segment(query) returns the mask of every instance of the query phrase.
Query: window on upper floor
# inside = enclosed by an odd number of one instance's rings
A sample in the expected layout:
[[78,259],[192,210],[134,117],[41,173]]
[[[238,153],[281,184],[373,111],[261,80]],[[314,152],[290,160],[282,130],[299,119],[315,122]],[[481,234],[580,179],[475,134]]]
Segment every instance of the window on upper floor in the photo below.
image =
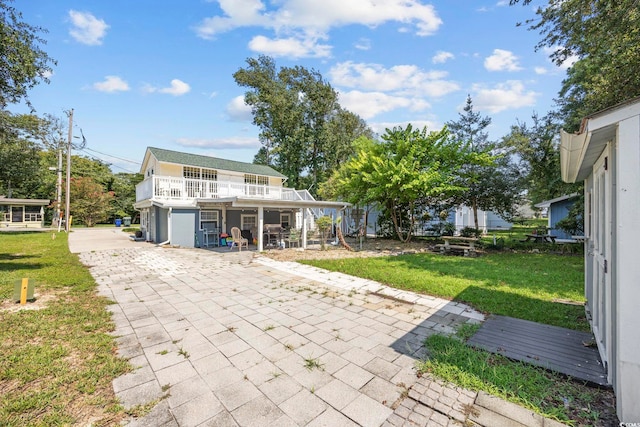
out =
[[246,184],[265,185],[269,185],[269,178],[265,176],[256,175],[252,174],[245,174],[244,176],[244,180]]
[[199,168],[187,166],[183,166],[183,177],[189,179],[194,179],[210,181],[217,181],[217,170],[205,168]]

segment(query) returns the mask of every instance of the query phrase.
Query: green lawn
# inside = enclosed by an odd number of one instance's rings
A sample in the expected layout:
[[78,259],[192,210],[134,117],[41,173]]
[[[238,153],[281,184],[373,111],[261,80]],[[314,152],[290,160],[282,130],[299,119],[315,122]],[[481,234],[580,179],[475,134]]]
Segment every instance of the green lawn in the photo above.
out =
[[612,391],[589,386],[550,371],[524,363],[510,360],[502,356],[471,348],[465,344],[464,340],[472,335],[476,328],[461,328],[457,337],[447,337],[440,335],[431,335],[425,342],[430,357],[419,362],[417,367],[420,372],[429,373],[446,381],[468,389],[484,391],[528,408],[544,415],[572,425],[587,426],[602,426],[617,425],[615,414],[614,399]]
[[580,330],[588,330],[584,309],[583,276],[583,257],[543,253],[537,254],[526,253],[494,252],[477,257],[443,256],[439,254],[417,254],[387,257],[363,258],[350,258],[330,260],[310,260],[302,262],[319,267],[377,281],[393,287],[464,302],[483,312],[503,315]]
[[[94,280],[75,255],[69,254],[66,233],[0,233],[0,296],[3,302],[3,309],[0,313],[0,340],[2,347],[0,354],[0,426],[97,425],[114,425],[124,416],[124,411],[115,398],[111,385],[112,379],[130,370],[128,363],[114,356],[115,344],[113,338],[106,333],[114,328],[106,308],[109,303],[106,299],[96,296]],[[36,296],[41,302],[50,297],[44,309],[12,312],[5,309],[17,306],[6,300],[13,295],[14,282],[24,277],[36,280]]]

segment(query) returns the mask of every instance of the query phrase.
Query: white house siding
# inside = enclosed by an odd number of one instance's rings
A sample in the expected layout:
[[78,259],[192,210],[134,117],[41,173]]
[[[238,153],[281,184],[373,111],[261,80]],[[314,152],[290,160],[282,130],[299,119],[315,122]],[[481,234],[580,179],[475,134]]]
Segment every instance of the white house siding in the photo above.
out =
[[618,307],[613,311],[617,317],[617,345],[615,349],[619,364],[616,374],[619,419],[624,422],[640,422],[640,264],[638,256],[638,246],[640,242],[640,172],[640,116],[636,115],[619,123],[618,132],[618,150],[616,174],[616,193],[617,197],[616,222],[616,229],[613,236],[615,244],[615,275],[613,279],[617,284],[615,288],[615,301]]
[[[608,357],[609,377],[615,391],[618,417],[622,423],[640,423],[640,264],[638,256],[638,245],[640,240],[640,138],[640,97],[624,104],[588,117],[583,123],[581,134],[576,135],[562,134],[561,157],[563,179],[568,182],[585,181],[586,250],[585,255],[585,293],[591,311],[610,321],[608,328],[601,332],[607,332],[611,335],[598,342],[599,349]],[[598,238],[595,217],[602,212],[611,214],[604,229],[606,264],[606,273],[597,259],[600,254],[596,247]],[[595,166],[603,160],[603,152],[607,156],[606,169],[607,173],[605,193],[609,192],[610,197],[598,199],[599,192],[594,175]],[[604,290],[611,295],[602,305],[598,302]],[[595,333],[597,324],[594,316],[592,324]],[[601,287],[600,283],[605,283],[608,289]],[[597,173],[603,173],[600,166]]]

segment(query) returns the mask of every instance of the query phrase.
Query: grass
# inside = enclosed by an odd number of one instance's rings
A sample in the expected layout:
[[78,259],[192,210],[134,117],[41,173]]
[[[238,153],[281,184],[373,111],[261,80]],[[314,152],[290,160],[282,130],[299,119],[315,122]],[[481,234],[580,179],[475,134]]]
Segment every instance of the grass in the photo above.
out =
[[464,302],[483,312],[502,315],[580,330],[588,330],[583,304],[585,300],[583,290],[583,258],[579,256],[567,256],[545,253],[541,254],[494,252],[475,258],[424,253],[389,257],[355,258],[316,260],[306,260],[301,262],[334,271],[338,271],[384,283],[392,287]]
[[[0,426],[67,425],[93,424],[97,426],[117,424],[126,414],[116,399],[111,385],[114,378],[130,370],[130,364],[114,355],[115,345],[113,337],[107,334],[114,327],[106,310],[109,300],[96,296],[96,285],[86,268],[82,266],[77,257],[68,252],[67,235],[63,233],[56,234],[30,233],[0,233],[0,298],[5,301],[12,296],[15,281],[27,277],[35,280],[36,305],[48,295],[51,299],[41,310],[0,311],[0,341],[3,349],[0,353]],[[12,302],[5,302],[2,308],[15,306]]]
[[[599,420],[605,415],[598,410],[604,404],[613,405],[613,392],[591,387],[531,365],[510,360],[502,356],[471,348],[464,344],[464,340],[472,334],[473,330],[468,329],[455,337],[447,337],[439,335],[430,336],[425,343],[430,357],[418,364],[419,373],[430,373],[446,381],[468,389],[484,391],[526,407],[548,417],[554,418],[563,422],[580,425],[607,425],[607,420]],[[607,413],[615,413],[612,406]]]

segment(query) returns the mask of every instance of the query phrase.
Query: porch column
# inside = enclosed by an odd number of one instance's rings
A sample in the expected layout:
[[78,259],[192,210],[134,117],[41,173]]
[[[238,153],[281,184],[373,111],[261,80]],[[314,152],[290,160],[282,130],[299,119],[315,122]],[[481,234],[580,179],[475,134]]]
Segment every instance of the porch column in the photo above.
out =
[[307,208],[302,208],[302,246],[306,251],[307,247]]
[[263,206],[259,206],[258,209],[258,248],[257,247],[258,252],[262,252],[264,247],[263,236],[264,238],[264,210]]
[[222,223],[221,229],[221,233],[227,233],[227,221],[226,223],[227,217],[226,204],[222,204],[222,219],[221,223]]

